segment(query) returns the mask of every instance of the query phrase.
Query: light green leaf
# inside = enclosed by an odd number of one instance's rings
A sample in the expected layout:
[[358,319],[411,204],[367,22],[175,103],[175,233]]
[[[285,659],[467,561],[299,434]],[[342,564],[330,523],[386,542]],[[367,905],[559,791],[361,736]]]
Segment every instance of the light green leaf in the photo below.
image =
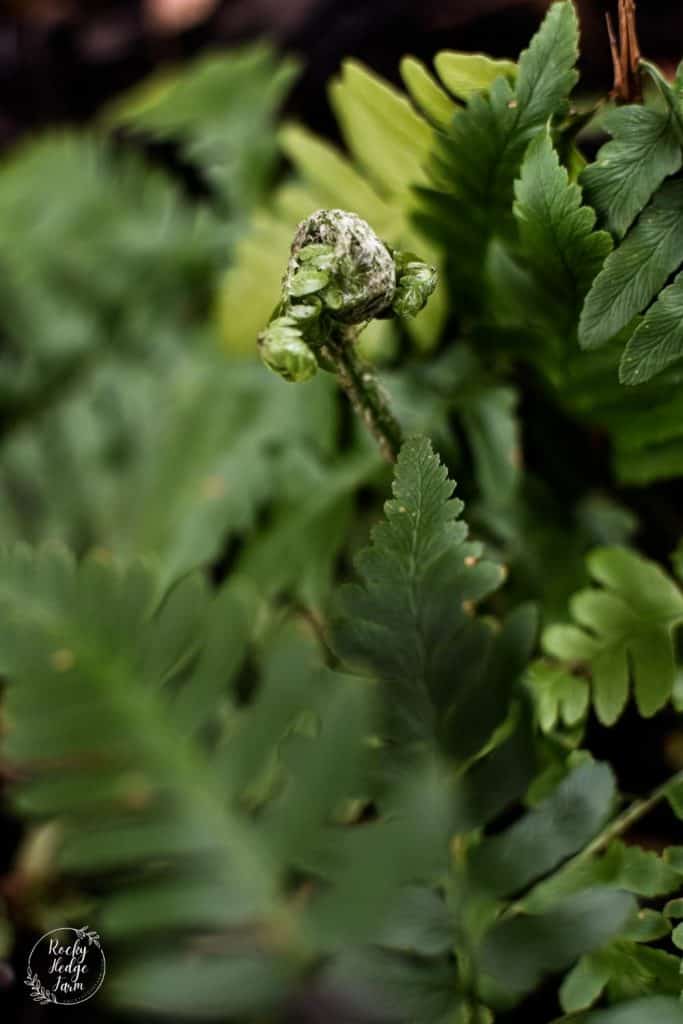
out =
[[416,113],[408,99],[383,80],[356,61],[348,60],[343,63],[341,75],[333,80],[329,88],[330,99],[347,145],[358,164],[364,168],[373,184],[385,195],[403,195],[415,185],[426,184],[424,168],[431,144],[433,132],[428,123]]
[[513,81],[517,73],[517,64],[508,60],[496,60],[482,54],[463,53],[454,51],[440,51],[434,59],[434,64],[441,81],[452,94],[464,100],[468,99],[472,93],[488,89],[498,77],[503,76]]
[[669,861],[653,852],[617,840],[612,842],[603,855],[590,858],[578,858],[547,879],[540,882],[524,901],[524,906],[532,912],[539,912],[551,907],[559,899],[593,886],[617,888],[648,899],[670,895],[680,887],[680,874]]
[[579,341],[584,348],[595,348],[607,342],[630,323],[637,314],[641,312],[660,290],[670,274],[678,268],[683,260],[683,182],[674,181],[663,184],[623,242],[607,259],[604,267],[595,280],[584,304],[579,326]]
[[448,95],[438,84],[422,62],[413,57],[407,56],[402,59],[400,66],[400,71],[404,84],[414,103],[435,126],[444,128],[449,125],[458,107]]
[[[676,778],[669,786],[667,790],[667,799],[674,813],[679,820],[683,820],[683,778]],[[674,695],[674,704],[680,711],[680,701],[677,700],[676,692],[676,686],[675,684]],[[680,679],[680,672],[677,677],[677,683]]]
[[[289,123],[280,128],[279,140],[284,153],[289,158],[308,185],[311,195],[320,197],[318,201],[322,207],[349,209],[353,211],[371,224],[381,237],[392,239],[391,225],[396,215],[387,201],[338,149],[300,125]],[[291,228],[290,243],[294,232],[295,224]],[[309,215],[313,209],[308,209],[305,215]]]
[[642,908],[636,915],[622,935],[625,940],[637,943],[646,943],[655,942],[668,936],[671,930],[671,925],[663,913],[647,908]]
[[665,906],[663,912],[665,916],[672,918],[683,918],[683,898],[678,898],[668,902]]
[[589,557],[587,564],[591,576],[606,589],[584,590],[575,595],[571,603],[572,614],[579,626],[551,626],[544,633],[543,646],[548,653],[563,660],[584,662],[592,674],[594,703],[599,719],[606,724],[613,724],[622,712],[628,697],[628,676],[633,678],[638,709],[645,716],[651,716],[671,698],[675,673],[672,630],[683,621],[683,593],[657,565],[626,549],[614,547],[597,549]]
[[604,990],[612,974],[612,961],[610,957],[601,951],[583,956],[565,978],[560,989],[560,1003],[565,1013],[571,1014],[587,1009],[595,1003]]
[[599,880],[605,884],[612,883],[640,896],[651,898],[667,895],[675,891],[680,885],[680,876],[668,863],[653,851],[646,850],[634,845],[628,845],[620,841],[612,842],[599,864]]
[[585,716],[590,703],[590,690],[587,680],[568,671],[564,666],[538,660],[531,666],[527,675],[527,681],[535,696],[540,724],[544,732],[552,732],[560,722],[570,728],[576,726]]

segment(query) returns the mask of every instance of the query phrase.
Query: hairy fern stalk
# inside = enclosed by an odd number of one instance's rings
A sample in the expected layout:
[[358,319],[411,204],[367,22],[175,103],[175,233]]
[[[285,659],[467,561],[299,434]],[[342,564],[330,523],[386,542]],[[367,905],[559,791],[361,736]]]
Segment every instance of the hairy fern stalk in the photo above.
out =
[[[96,130],[45,136],[0,163],[2,333],[0,465],[0,762],[14,835],[0,882],[0,980],[19,1007],[26,951],[47,930],[90,922],[108,955],[106,981],[88,1007],[93,1019],[351,1024],[681,1024],[683,1020],[683,687],[683,560],[679,479],[683,473],[683,64],[673,81],[644,59],[620,79],[616,95],[591,106],[578,85],[579,24],[571,1],[558,0],[517,62],[442,50],[430,68],[411,56],[400,64],[405,93],[349,60],[328,88],[345,151],[276,115],[297,68],[262,45],[210,58],[144,84],[103,113]],[[169,140],[206,185],[202,199],[190,197],[171,172],[150,166],[139,140]],[[47,980],[29,971],[27,983],[51,1011]]]

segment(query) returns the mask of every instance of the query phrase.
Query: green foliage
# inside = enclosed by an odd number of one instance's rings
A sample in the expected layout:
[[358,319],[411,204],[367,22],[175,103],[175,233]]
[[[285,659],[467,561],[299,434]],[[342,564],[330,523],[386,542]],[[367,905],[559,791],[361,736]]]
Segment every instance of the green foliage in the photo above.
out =
[[[481,559],[481,546],[466,541],[467,527],[457,520],[463,503],[451,499],[453,485],[425,439],[408,440],[399,457],[392,499],[385,507],[386,520],[374,528],[372,547],[358,556],[357,563],[364,584],[348,587],[343,596],[344,616],[337,633],[337,649],[346,661],[357,662],[373,671],[389,692],[387,730],[393,745],[422,748],[434,738],[446,754],[462,761],[479,752],[506,715],[510,689],[533,641],[534,618],[528,609],[513,615],[498,636],[486,623],[472,616],[472,605],[492,592],[502,582],[500,567]],[[452,667],[455,650],[459,650],[459,678],[454,685]],[[493,697],[486,706],[477,698],[482,687]]]
[[467,106],[456,114],[446,134],[436,141],[432,178],[449,197],[434,195],[426,200],[426,210],[421,219],[438,238],[445,236],[452,258],[453,275],[467,288],[478,288],[488,246],[493,235],[510,233],[513,185],[529,141],[551,117],[563,110],[577,77],[573,69],[577,55],[577,21],[572,3],[563,2],[552,6],[542,26],[529,47],[520,57],[514,89],[502,73],[491,83],[489,94],[476,90],[469,97]]
[[[672,1024],[681,1021],[683,848],[670,846],[683,806],[677,714],[681,709],[681,589],[659,564],[670,550],[681,578],[678,477],[683,473],[681,322],[681,72],[673,84],[644,61],[645,100],[591,122],[612,134],[591,163],[582,148],[592,112],[575,88],[578,29],[573,3],[555,2],[519,63],[448,51],[400,64],[406,95],[355,61],[346,61],[328,91],[345,150],[275,116],[295,68],[264,46],[209,57],[144,84],[105,113],[96,130],[51,135],[18,149],[0,165],[2,352],[0,360],[0,590],[1,763],[13,818],[30,830],[1,886],[0,958],[51,926],[89,917],[102,936],[109,967],[101,1007],[171,1020],[298,1021],[311,1016],[406,1024],[504,1024],[509,1018],[585,1024]],[[398,282],[390,306],[356,309],[359,320],[381,313],[361,342],[382,364],[381,387],[347,347],[354,407],[396,410],[394,493],[381,511],[390,472],[326,373],[293,388],[256,365],[256,336],[273,317],[261,344],[272,365],[297,379],[312,370],[295,337],[319,346],[346,272],[331,241],[308,239],[284,283],[289,308],[275,310],[297,225],[318,210],[341,209],[367,222]],[[159,170],[144,147],[151,138],[180,157],[180,170]],[[422,313],[435,265],[440,286]],[[634,763],[643,742],[653,756]]]
[[603,269],[596,279],[583,309],[579,330],[581,344],[588,348],[594,348],[606,342],[624,328],[651,302],[671,273],[677,269],[683,260],[683,233],[681,229],[681,212],[683,208],[683,185],[676,181],[663,185],[625,240],[608,258]]
[[679,275],[670,287],[664,289],[629,339],[623,354],[620,369],[620,378],[624,384],[636,384],[649,379],[680,358],[683,353],[683,335],[681,329],[681,313],[683,309],[683,276]]
[[[613,724],[624,710],[629,695],[629,678],[633,679],[636,700],[641,715],[652,716],[671,699],[675,673],[674,630],[683,620],[683,594],[659,567],[626,549],[604,548],[593,551],[588,560],[588,569],[593,580],[602,586],[581,591],[572,598],[571,610],[577,626],[552,626],[544,633],[543,644],[548,654],[560,659],[570,670],[577,671],[581,666],[591,674],[593,700],[598,717],[606,724]],[[568,682],[565,668],[564,681]]]
[[258,45],[243,50],[227,60],[222,56],[204,57],[174,73],[165,71],[153,76],[119,100],[107,112],[105,121],[162,140],[172,140],[179,144],[186,160],[202,171],[233,217],[242,217],[245,211],[260,199],[272,173],[277,153],[273,132],[274,115],[298,72],[294,61],[277,59],[269,47]]
[[[615,131],[615,140],[604,147],[596,164],[585,171],[584,180],[599,210],[607,215],[611,227],[621,236],[639,213],[639,219],[597,277],[581,316],[580,339],[587,348],[600,345],[628,327],[619,369],[620,380],[628,385],[643,384],[680,358],[683,351],[678,329],[679,279],[662,291],[670,275],[680,267],[683,257],[677,227],[680,211],[680,180],[664,181],[680,169],[683,138],[683,114],[680,95],[653,65],[643,62],[643,70],[653,79],[665,102],[666,110],[628,108],[615,112],[607,125]],[[642,320],[634,320],[637,314],[644,314]]]
[[418,109],[437,127],[446,129],[457,109],[457,105],[439,84],[421,62],[411,57],[407,57],[402,60],[400,68],[402,78],[405,86]]
[[602,146],[594,163],[588,166],[582,174],[582,181],[591,204],[605,220],[610,230],[618,237],[622,237],[665,179],[680,170],[682,159],[680,141],[673,126],[671,114],[651,108],[639,106],[627,106],[614,109],[604,118],[603,127],[613,136],[613,140]]
[[495,60],[485,55],[443,51],[434,58],[434,63],[441,80],[450,92],[461,99],[467,100],[473,93],[488,89],[498,77],[505,76],[513,81],[517,73],[517,66],[514,62],[506,60]]
[[650,1020],[655,1024],[679,1024],[681,1017],[680,1002],[672,998],[661,997],[649,999],[635,1000],[631,1004],[600,1013],[590,1015],[586,1024],[637,1024],[638,1021],[646,1019]]
[[[238,698],[236,683],[251,637],[256,596],[231,584],[212,599],[200,579],[190,575],[162,599],[157,578],[139,566],[122,573],[93,559],[77,568],[62,549],[32,554],[20,548],[2,558],[0,591],[3,610],[2,669],[8,679],[7,712],[12,728],[4,753],[15,765],[32,764],[30,776],[15,795],[23,815],[60,819],[59,866],[70,877],[88,880],[118,875],[99,902],[98,916],[109,943],[125,948],[143,939],[146,951],[121,964],[112,982],[112,998],[127,1006],[195,1013],[198,988],[203,1016],[268,1007],[310,959],[309,943],[322,950],[341,941],[338,905],[329,893],[298,914],[286,907],[285,868],[305,865],[310,850],[329,843],[328,824],[346,799],[364,790],[363,739],[371,729],[372,695],[369,686],[319,667],[310,644],[288,631],[277,631],[265,649],[255,693],[246,707]],[[368,828],[362,880],[349,860],[355,847],[323,869],[328,881],[339,878],[339,899],[348,903],[348,887],[368,884],[367,868],[374,860],[380,873],[358,906],[361,915],[380,916],[403,872],[418,873],[429,846],[394,860],[389,884],[382,863],[388,852],[382,826]],[[220,979],[207,961],[197,967],[206,986],[183,987],[182,963],[198,929],[229,948],[241,933],[245,939],[235,957],[222,957],[226,970]],[[263,983],[247,993],[236,982],[243,970]],[[160,957],[169,932],[176,935],[178,958]],[[403,833],[399,817],[385,833],[391,848]],[[219,731],[209,745],[201,736],[209,722]],[[292,932],[282,951],[276,934],[281,926]],[[248,939],[249,922],[260,921],[265,931]],[[169,978],[180,970],[175,983],[159,988],[159,971]],[[314,735],[304,725],[304,711],[318,722]],[[360,927],[353,915],[346,914],[348,935]],[[329,933],[328,919],[337,921],[335,933]],[[421,837],[428,822],[423,808]]]
[[568,332],[575,322],[587,290],[612,247],[611,238],[607,233],[594,231],[595,215],[590,208],[581,205],[581,191],[577,185],[569,183],[567,171],[562,167],[548,135],[539,134],[530,144],[521,167],[519,178],[516,183],[514,212],[519,225],[519,240],[522,256],[542,294],[544,316],[554,319],[557,330],[558,319],[566,318]]

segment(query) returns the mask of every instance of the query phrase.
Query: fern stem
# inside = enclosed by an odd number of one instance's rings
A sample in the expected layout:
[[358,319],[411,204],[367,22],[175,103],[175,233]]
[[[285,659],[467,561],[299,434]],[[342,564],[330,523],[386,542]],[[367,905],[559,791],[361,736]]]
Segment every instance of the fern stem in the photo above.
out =
[[[536,885],[521,899],[510,905],[503,913],[503,917],[511,916],[524,910],[526,900],[537,888],[541,888],[550,881],[569,872],[578,865],[601,853],[615,840],[627,833],[632,827],[649,814],[665,799],[672,788],[683,784],[683,770],[680,770],[655,789],[649,796],[634,801],[629,807],[613,820],[586,846],[573,857],[566,861],[550,876]],[[561,1017],[555,1024],[566,1019]]]
[[669,791],[679,784],[683,785],[683,769],[672,776],[664,783],[658,787],[647,797],[636,800],[620,815],[615,819],[570,862],[572,866],[601,852],[614,840],[625,834],[639,821],[650,813],[666,798]]
[[322,355],[334,368],[340,385],[347,395],[355,411],[378,443],[382,456],[391,463],[396,461],[402,442],[402,430],[390,408],[387,398],[373,372],[358,354],[356,347],[357,327],[339,327],[334,336],[321,348]]

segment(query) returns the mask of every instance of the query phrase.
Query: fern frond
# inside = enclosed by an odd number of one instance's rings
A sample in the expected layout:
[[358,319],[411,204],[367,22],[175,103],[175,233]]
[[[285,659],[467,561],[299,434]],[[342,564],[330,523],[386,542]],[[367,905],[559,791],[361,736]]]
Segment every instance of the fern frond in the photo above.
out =
[[587,563],[590,574],[604,589],[593,588],[576,593],[570,605],[577,626],[550,626],[544,634],[543,643],[546,651],[566,664],[569,669],[583,666],[591,675],[595,708],[599,718],[606,724],[613,724],[621,714],[628,700],[630,678],[634,683],[636,700],[641,714],[650,716],[663,707],[671,697],[675,673],[673,633],[683,620],[683,594],[659,567],[629,550],[617,548],[603,548],[591,553]]
[[[291,630],[278,631],[261,662],[250,701],[239,699],[235,686],[246,656],[256,608],[253,592],[232,583],[212,600],[203,581],[190,575],[163,597],[158,578],[139,566],[123,572],[94,558],[78,566],[60,549],[35,553],[20,548],[0,558],[0,666],[7,684],[7,732],[2,755],[23,777],[13,796],[24,817],[58,822],[60,871],[92,894],[97,926],[119,964],[109,980],[110,999],[131,1009],[214,1017],[228,1013],[267,1012],[323,954],[380,928],[400,886],[410,879],[429,879],[446,858],[445,807],[438,780],[430,803],[428,778],[415,777],[387,803],[387,815],[363,829],[341,830],[341,813],[350,800],[368,793],[374,711],[372,690],[365,682],[321,668],[309,643]],[[290,873],[311,874],[327,882],[305,900],[292,899]],[[182,993],[183,966],[194,953],[195,983]],[[236,979],[259,978],[260,984],[246,993]],[[169,934],[177,952],[168,953]]]
[[611,238],[606,232],[594,231],[595,215],[589,207],[581,205],[581,192],[579,186],[569,183],[567,171],[561,166],[549,136],[546,132],[537,136],[530,144],[524,158],[515,188],[514,213],[519,226],[520,251],[525,263],[531,269],[540,294],[541,315],[554,324],[554,331],[571,335],[587,291],[612,247]]
[[574,66],[577,57],[578,35],[576,17],[572,3],[554,3],[529,48],[521,54],[514,88],[503,75],[494,80],[488,93],[475,92],[469,97],[467,107],[456,113],[446,134],[437,136],[430,174],[434,191],[426,193],[418,221],[446,245],[450,253],[454,276],[464,281],[463,287],[480,289],[482,269],[489,243],[495,235],[509,236],[512,231],[511,212],[514,184],[525,151],[531,139],[549,119],[561,111],[576,81]]
[[637,314],[641,313],[657,294],[668,278],[683,263],[683,231],[681,227],[681,212],[683,208],[683,182],[673,181],[663,185],[620,246],[608,257],[602,270],[598,275],[586,299],[579,325],[579,340],[585,348],[594,348],[608,341],[629,324]]
[[[385,505],[385,519],[373,531],[371,547],[358,556],[357,565],[363,583],[343,589],[343,613],[337,633],[337,649],[346,662],[367,667],[382,680],[387,695],[388,735],[392,741],[410,746],[437,743],[452,756],[465,759],[478,752],[507,714],[508,695],[533,635],[533,618],[526,609],[515,614],[497,637],[489,625],[472,615],[472,606],[498,587],[504,576],[499,566],[481,560],[481,545],[466,541],[467,527],[458,518],[463,504],[451,498],[454,487],[427,440],[416,437],[405,444],[399,456],[391,501]],[[485,702],[480,695],[488,687],[489,698]]]
[[665,179],[680,169],[683,157],[680,142],[672,123],[671,114],[643,106],[626,106],[610,111],[603,121],[603,126],[614,138],[602,146],[595,161],[586,168],[581,177],[588,199],[615,235],[622,237]]
[[121,98],[105,112],[104,120],[107,125],[123,126],[156,138],[178,142],[186,159],[202,170],[208,182],[227,206],[227,212],[234,218],[242,219],[245,211],[261,198],[269,184],[277,154],[274,132],[274,116],[299,71],[295,61],[278,59],[268,46],[256,45],[232,53],[200,58],[178,71],[165,70],[152,76]]

